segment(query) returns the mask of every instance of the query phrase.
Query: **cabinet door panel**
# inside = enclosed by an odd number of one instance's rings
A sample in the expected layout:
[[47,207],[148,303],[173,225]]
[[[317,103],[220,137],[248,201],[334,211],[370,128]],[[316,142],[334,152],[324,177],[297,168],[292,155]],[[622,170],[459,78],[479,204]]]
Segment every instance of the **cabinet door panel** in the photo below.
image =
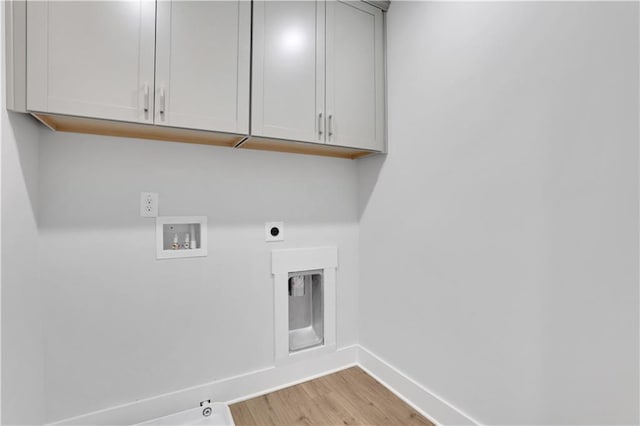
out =
[[325,3],[321,1],[255,1],[254,6],[254,21],[252,119],[252,135],[324,143],[324,117],[319,115],[324,112],[324,17]]
[[154,71],[155,16],[155,2],[148,0],[114,2],[110,1],[32,1],[27,4],[28,27],[27,56],[27,106],[28,110],[137,122],[149,122],[153,121],[152,106]]
[[328,1],[327,6],[327,114],[328,118],[327,139],[328,144],[384,151],[384,87],[383,32],[382,13],[379,9],[361,2],[341,1]]
[[159,1],[157,20],[157,51],[155,124],[179,127],[240,133],[249,133],[249,118],[250,2],[243,0],[229,1]]

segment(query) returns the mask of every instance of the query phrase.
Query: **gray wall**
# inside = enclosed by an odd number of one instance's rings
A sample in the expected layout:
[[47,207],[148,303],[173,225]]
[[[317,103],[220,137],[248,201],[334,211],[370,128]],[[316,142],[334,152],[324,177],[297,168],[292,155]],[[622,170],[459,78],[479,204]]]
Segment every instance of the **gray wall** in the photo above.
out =
[[41,424],[44,419],[44,343],[42,317],[42,295],[39,281],[37,212],[38,194],[38,130],[31,118],[17,114],[8,114],[3,107],[2,116],[2,139],[0,147],[2,212],[1,261],[2,265],[1,276],[2,374],[1,388],[2,400],[2,424]]
[[[0,217],[0,292],[1,330],[0,359],[2,366],[0,386],[1,390],[1,412],[0,423],[8,425],[19,424],[42,424],[45,418],[44,365],[44,342],[42,318],[42,300],[38,266],[38,230],[37,226],[38,206],[38,125],[28,117],[7,112],[5,106],[5,89],[4,42],[1,42],[1,62],[0,119],[1,136],[0,147],[0,203],[2,211]],[[0,18],[0,39],[4,40],[4,4],[2,4]]]
[[389,139],[390,153],[386,161],[371,159],[360,162],[361,196],[361,294],[360,340],[362,345],[484,424],[638,424],[638,3],[455,3],[393,2],[388,17]]
[[[173,143],[58,133],[41,130],[40,187],[40,247],[42,284],[45,292],[47,420],[51,421],[244,373],[273,364],[273,283],[270,251],[277,248],[337,245],[339,250],[338,291],[338,347],[344,347],[357,342],[358,224],[356,162],[344,160]],[[161,215],[208,215],[209,254],[206,258],[155,260],[155,220],[139,217],[140,191],[159,191]],[[285,243],[264,243],[264,221],[285,221]]]
[[1,309],[2,363],[2,424],[41,424],[44,419],[44,347],[41,286],[39,281],[37,212],[38,194],[38,130],[35,123],[28,117],[12,113],[8,115],[3,107],[2,118],[2,140],[0,148],[1,168],[2,223],[1,252],[2,305]]

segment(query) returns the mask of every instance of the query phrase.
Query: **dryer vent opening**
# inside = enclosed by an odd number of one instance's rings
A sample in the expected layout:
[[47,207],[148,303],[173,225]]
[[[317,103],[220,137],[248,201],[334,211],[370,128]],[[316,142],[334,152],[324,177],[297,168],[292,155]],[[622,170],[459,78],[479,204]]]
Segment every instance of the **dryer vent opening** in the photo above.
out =
[[323,275],[322,271],[307,271],[303,272],[289,272],[288,290],[289,320],[289,352],[293,352],[324,344],[324,328]]

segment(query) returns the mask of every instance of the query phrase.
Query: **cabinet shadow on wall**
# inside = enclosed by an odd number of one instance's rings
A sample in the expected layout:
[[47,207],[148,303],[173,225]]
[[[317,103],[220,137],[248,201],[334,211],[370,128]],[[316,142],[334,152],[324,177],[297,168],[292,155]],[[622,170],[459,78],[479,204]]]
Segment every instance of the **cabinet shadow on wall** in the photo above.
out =
[[358,219],[361,219],[366,209],[372,194],[377,183],[382,169],[387,158],[386,154],[381,155],[375,155],[357,160],[359,185],[358,202]]
[[324,157],[253,150],[244,151],[221,147],[58,132],[41,129],[39,197],[40,228],[73,230],[92,229],[116,231],[125,228],[151,229],[152,219],[139,217],[140,192],[159,192],[159,216],[208,216],[212,228],[241,227],[263,227],[266,221],[281,221],[293,225],[309,224],[326,225],[357,222],[359,198],[357,169],[359,161]]
[[[10,170],[16,167],[22,178],[22,183],[19,182],[20,178],[16,175],[8,176],[9,171],[3,172],[4,177],[9,177],[8,182],[2,185],[24,185],[25,191],[28,197],[31,210],[36,224],[38,223],[38,191],[39,143],[38,130],[32,121],[30,117],[21,114],[8,111],[8,118],[7,129],[4,129],[3,133],[8,133],[12,136],[2,141],[3,147],[3,166]],[[14,150],[6,145],[9,144],[14,144],[16,158],[11,158],[10,153]],[[9,164],[14,161],[15,159],[16,164]]]

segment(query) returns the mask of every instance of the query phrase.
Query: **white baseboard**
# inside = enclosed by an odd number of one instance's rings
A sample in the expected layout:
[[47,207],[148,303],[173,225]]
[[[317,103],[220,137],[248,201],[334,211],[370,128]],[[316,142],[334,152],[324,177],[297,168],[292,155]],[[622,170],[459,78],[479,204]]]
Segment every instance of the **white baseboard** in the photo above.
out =
[[435,394],[431,391],[413,380],[399,370],[359,345],[358,358],[358,363],[360,367],[424,416],[439,425],[480,425],[481,423]]
[[474,419],[414,381],[397,369],[359,345],[353,345],[328,354],[323,354],[301,362],[275,366],[149,398],[57,421],[46,426],[77,425],[94,425],[98,426],[117,425],[129,425],[164,416],[192,408],[200,401],[208,400],[234,403],[267,393],[353,366],[358,365],[423,415],[439,425],[480,425]]
[[258,370],[237,376],[153,397],[57,421],[47,426],[74,425],[129,425],[164,416],[192,408],[201,401],[208,399],[231,403],[267,393],[350,367],[357,365],[358,345],[340,349],[333,353],[321,355],[313,359],[307,359],[302,362]]

